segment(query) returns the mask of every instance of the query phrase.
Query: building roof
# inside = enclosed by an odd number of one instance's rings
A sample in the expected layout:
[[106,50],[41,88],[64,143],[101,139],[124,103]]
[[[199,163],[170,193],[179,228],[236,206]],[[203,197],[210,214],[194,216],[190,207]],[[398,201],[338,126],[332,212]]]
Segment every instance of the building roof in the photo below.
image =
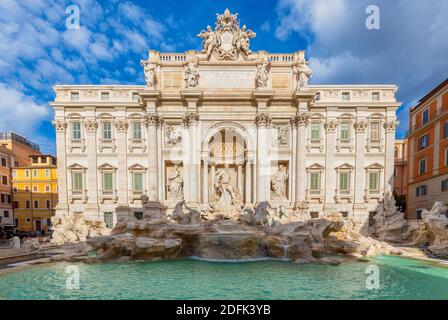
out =
[[412,112],[418,108],[423,104],[430,99],[435,95],[444,87],[448,85],[448,78],[445,80],[419,100],[419,102],[416,106],[412,107],[410,111]]
[[25,137],[19,134],[12,131],[8,131],[6,132],[0,132],[0,140],[10,140],[19,143],[37,151],[40,151],[40,146],[32,142]]

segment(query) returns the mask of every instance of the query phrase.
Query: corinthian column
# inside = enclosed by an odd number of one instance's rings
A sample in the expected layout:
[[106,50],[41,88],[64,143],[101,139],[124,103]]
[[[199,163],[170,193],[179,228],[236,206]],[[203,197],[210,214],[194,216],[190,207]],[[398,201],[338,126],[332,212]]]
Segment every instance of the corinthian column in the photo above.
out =
[[149,154],[148,173],[148,206],[152,209],[158,210],[160,204],[159,200],[159,188],[158,183],[159,179],[158,164],[158,149],[157,128],[160,123],[160,119],[158,115],[154,114],[149,114],[146,119],[146,122],[148,130],[148,143],[149,149],[148,156]]
[[189,206],[197,207],[199,203],[199,183],[200,161],[198,149],[198,141],[197,136],[199,115],[195,112],[189,112],[184,116],[183,120],[185,128],[188,130],[188,142],[187,147],[188,151],[186,154],[184,166],[188,171],[188,190],[186,190],[189,196],[187,202],[189,202]]
[[56,138],[57,152],[58,164],[57,168],[58,180],[58,202],[56,208],[56,216],[62,216],[68,213],[68,199],[67,190],[69,189],[67,175],[66,147],[66,134],[67,122],[64,120],[55,120],[53,124],[56,130]]
[[86,186],[88,202],[86,208],[86,215],[94,219],[98,218],[98,181],[97,156],[97,146],[96,130],[98,126],[97,122],[93,119],[84,121],[84,125],[86,134],[87,156],[87,167]]
[[336,120],[327,120],[324,126],[326,131],[325,164],[325,204],[324,208],[329,210],[333,209],[335,201],[334,197],[336,188],[335,166],[334,157],[336,138],[336,131],[338,124]]
[[127,161],[127,138],[128,122],[124,119],[119,119],[115,121],[117,141],[118,166],[117,173],[117,177],[116,181],[120,182],[117,184],[118,195],[118,203],[117,207],[122,208],[128,207],[128,184]]
[[296,153],[296,187],[295,200],[296,202],[294,207],[297,209],[303,209],[306,202],[306,161],[306,141],[307,127],[309,119],[309,114],[305,112],[302,112],[297,114],[295,121],[297,128]]
[[269,201],[270,167],[269,147],[268,140],[268,136],[269,128],[271,125],[272,120],[269,114],[261,113],[256,116],[257,132],[257,187],[256,202],[258,203],[266,201]]
[[204,158],[203,161],[203,173],[202,192],[203,192],[202,197],[202,202],[205,206],[206,205],[209,203],[209,191],[208,168],[209,162],[207,158]]
[[355,211],[358,209],[365,209],[364,201],[363,197],[364,195],[365,179],[366,179],[365,174],[364,164],[365,160],[366,132],[368,126],[368,122],[364,120],[358,120],[354,125],[355,130],[356,134],[356,148],[355,171],[355,184],[354,189],[355,193],[354,198],[354,206]]
[[394,119],[386,121],[384,124],[385,132],[385,154],[384,177],[384,193],[388,192],[392,195],[394,180],[393,181],[394,164],[395,142],[395,133],[396,127],[399,122]]
[[245,165],[245,204],[248,205],[252,203],[252,165],[250,160],[248,158]]

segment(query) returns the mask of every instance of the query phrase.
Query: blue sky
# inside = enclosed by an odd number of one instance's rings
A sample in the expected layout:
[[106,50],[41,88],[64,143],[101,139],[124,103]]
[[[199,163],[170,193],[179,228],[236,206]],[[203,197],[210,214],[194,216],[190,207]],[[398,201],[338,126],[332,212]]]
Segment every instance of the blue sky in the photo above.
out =
[[[55,133],[51,122],[53,114],[48,102],[54,99],[52,86],[56,84],[143,84],[143,74],[138,61],[146,57],[148,49],[178,52],[200,48],[201,40],[195,36],[209,24],[214,25],[215,13],[222,13],[226,7],[238,13],[242,23],[255,31],[258,35],[251,43],[252,50],[263,49],[273,53],[288,52],[305,49],[314,72],[311,84],[396,84],[400,86],[397,98],[404,103],[398,112],[400,123],[397,136],[402,137],[408,128],[408,110],[427,92],[448,77],[448,25],[445,20],[448,15],[448,0],[285,0],[231,1],[197,0],[188,3],[184,1],[48,0],[0,0],[0,130],[15,130],[40,144],[43,152],[55,153]],[[380,30],[365,29],[366,8],[371,3],[380,8]],[[73,4],[80,7],[80,30],[66,30],[66,7]]]

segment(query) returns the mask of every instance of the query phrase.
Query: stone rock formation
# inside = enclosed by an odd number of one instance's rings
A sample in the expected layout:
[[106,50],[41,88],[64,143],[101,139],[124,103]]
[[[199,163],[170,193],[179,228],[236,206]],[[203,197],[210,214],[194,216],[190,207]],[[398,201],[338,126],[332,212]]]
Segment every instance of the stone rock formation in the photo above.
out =
[[398,211],[394,197],[389,193],[385,193],[383,201],[380,204],[378,208],[377,213],[373,218],[375,223],[373,227],[373,235],[381,241],[399,242],[404,240],[404,233],[406,226],[406,221],[404,218],[404,213]]
[[[94,251],[97,256],[84,256],[84,262],[96,262],[114,260],[124,261],[131,260],[153,260],[192,257],[220,260],[232,260],[266,258],[286,259],[301,263],[318,261],[323,263],[338,264],[345,257],[358,259],[378,254],[401,254],[401,251],[383,242],[363,236],[355,231],[353,221],[344,220],[340,214],[334,214],[322,218],[285,223],[276,223],[270,216],[282,218],[281,211],[264,206],[262,211],[260,207],[257,213],[249,210],[235,219],[202,219],[197,212],[191,217],[191,212],[181,213],[171,216],[146,216],[140,220],[120,221],[108,236],[87,237],[88,233],[83,227],[82,236],[86,238],[88,246],[71,255],[67,254],[56,260],[71,260],[80,258],[80,251]],[[69,232],[68,237],[75,237]]]
[[436,201],[431,210],[423,210],[422,215],[423,224],[422,223],[414,240],[415,244],[421,243],[428,244],[428,248],[432,253],[442,257],[448,257],[448,207],[444,205],[442,201]]
[[63,216],[51,218],[54,229],[52,236],[51,243],[59,245],[66,243],[74,243],[84,241],[89,237],[95,237],[110,234],[111,230],[107,228],[106,224],[102,221],[86,219],[82,214],[70,213]]

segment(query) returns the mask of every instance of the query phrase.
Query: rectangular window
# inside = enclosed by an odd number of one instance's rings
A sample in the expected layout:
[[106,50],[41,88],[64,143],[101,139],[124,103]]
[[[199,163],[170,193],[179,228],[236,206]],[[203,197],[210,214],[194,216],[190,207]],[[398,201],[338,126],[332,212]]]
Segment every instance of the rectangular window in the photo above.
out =
[[422,123],[423,125],[427,123],[428,123],[429,119],[429,110],[427,109],[423,111],[422,116]]
[[4,211],[3,217],[4,215],[5,218],[9,218],[10,214],[9,216],[9,211]]
[[33,186],[33,192],[38,192],[38,186],[34,185],[36,186]]
[[27,193],[28,191],[29,193],[30,189],[29,185],[26,185],[24,189]]
[[311,140],[320,140],[320,123],[311,123]]
[[72,139],[81,139],[81,123],[79,122],[73,122],[72,125]]
[[4,185],[8,185],[8,177],[4,175],[2,177],[2,184]]
[[426,167],[426,158],[424,158],[419,160],[419,174],[423,174],[425,173],[427,168]]
[[72,175],[73,182],[73,186],[72,187],[74,191],[82,191],[83,189],[83,174],[80,172],[74,172]]
[[71,92],[71,100],[74,101],[78,101],[79,99],[79,92]]
[[37,170],[33,170],[33,178],[37,178],[38,176],[38,171]]
[[1,160],[1,166],[6,167],[7,167],[7,159],[2,157]]
[[48,192],[50,192],[50,186],[48,185],[45,186],[45,191]]
[[350,139],[350,124],[346,122],[345,123],[341,123],[340,130],[340,137],[342,140],[346,140]]
[[349,191],[349,174],[348,172],[344,172],[339,174],[339,183],[340,191]]
[[112,139],[112,124],[109,122],[104,122],[103,125],[103,139],[108,140]]
[[311,219],[317,219],[319,216],[319,212],[310,212],[310,215]]
[[310,190],[315,191],[320,191],[320,174],[319,172],[315,172],[310,174]]
[[372,101],[375,101],[376,102],[380,100],[380,93],[378,92],[372,92]]
[[31,160],[32,158],[32,163],[35,164],[39,163],[38,162],[38,157],[32,157]]
[[109,92],[101,92],[101,100],[109,100]]
[[103,175],[103,190],[106,191],[112,191],[113,189],[113,177],[111,172],[104,172]]
[[377,172],[370,172],[369,175],[369,190],[379,190],[379,173]]
[[17,172],[18,171],[14,170],[12,172],[12,177],[15,178],[17,177]]
[[429,143],[429,135],[428,134],[421,136],[419,139],[419,150],[423,149],[427,147],[428,147]]
[[13,208],[15,209],[19,208],[19,202],[18,201],[14,201],[13,204]]
[[139,99],[139,94],[135,92],[133,93],[132,94],[132,100],[134,101],[138,101]]
[[51,201],[50,200],[46,200],[46,207],[47,209],[51,209]]
[[45,177],[50,177],[50,171],[51,170],[47,169],[45,171]]
[[133,138],[137,140],[143,139],[142,138],[142,134],[141,123],[139,122],[134,122],[133,125]]
[[142,173],[134,173],[133,176],[133,189],[136,191],[142,191],[143,189],[143,177]]
[[370,125],[370,137],[372,140],[376,140],[380,139],[380,123],[378,122],[372,122]]
[[443,180],[441,184],[441,191],[443,192],[447,192],[448,190],[448,179],[444,180]]
[[40,160],[41,158],[41,163],[44,164],[48,163],[47,162],[47,158],[45,157],[41,157]]
[[350,101],[350,93],[348,92],[343,92],[342,95],[342,101]]
[[111,212],[105,212],[104,215],[104,221],[107,227],[107,228],[112,229],[113,227],[113,213]]
[[29,178],[29,174],[30,176],[29,171],[30,170],[25,170],[25,177],[28,178]]
[[446,122],[443,127],[443,138],[448,138],[448,122]]
[[444,151],[445,159],[445,166],[448,166],[448,147],[446,147]]
[[37,209],[39,208],[39,201],[38,200],[34,200],[34,208]]
[[30,206],[30,201],[28,200],[26,200],[26,208],[29,209],[30,209],[31,205]]
[[423,185],[416,188],[416,195],[417,197],[424,196],[427,194],[427,186],[425,185]]
[[13,191],[14,193],[18,192],[18,188],[15,186],[14,188],[13,186]]
[[26,218],[26,223],[31,223],[31,218]]
[[5,203],[5,194],[1,194],[0,197],[0,201],[1,203]]

